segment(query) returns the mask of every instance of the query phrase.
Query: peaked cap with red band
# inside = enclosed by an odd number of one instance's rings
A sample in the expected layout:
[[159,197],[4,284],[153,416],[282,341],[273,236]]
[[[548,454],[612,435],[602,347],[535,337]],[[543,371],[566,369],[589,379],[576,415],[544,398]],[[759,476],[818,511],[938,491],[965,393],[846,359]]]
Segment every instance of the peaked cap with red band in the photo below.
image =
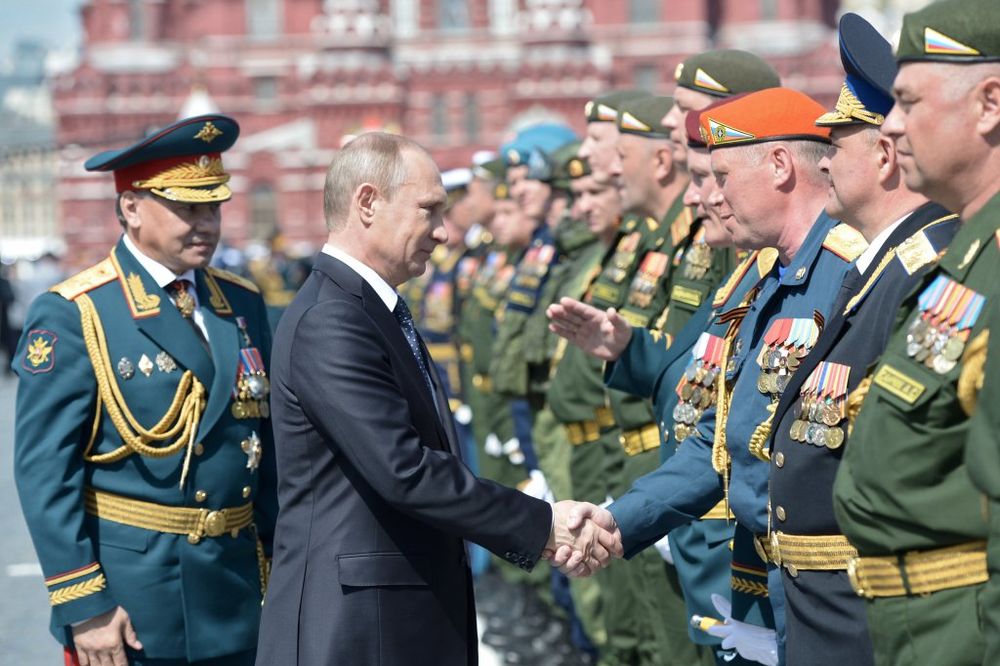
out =
[[147,190],[165,199],[188,203],[208,203],[226,201],[232,196],[228,183],[230,176],[223,168],[221,154],[234,144],[239,135],[239,124],[233,119],[224,115],[213,114],[187,118],[155,132],[129,147],[103,152],[89,159],[84,166],[87,171],[114,171],[116,191],[120,193],[129,190]]
[[770,88],[752,93],[738,99],[729,99],[713,109],[701,111],[699,121],[708,138],[709,149],[784,140],[805,140],[829,143],[830,129],[815,125],[816,118],[825,112],[825,108],[806,94],[787,88]]

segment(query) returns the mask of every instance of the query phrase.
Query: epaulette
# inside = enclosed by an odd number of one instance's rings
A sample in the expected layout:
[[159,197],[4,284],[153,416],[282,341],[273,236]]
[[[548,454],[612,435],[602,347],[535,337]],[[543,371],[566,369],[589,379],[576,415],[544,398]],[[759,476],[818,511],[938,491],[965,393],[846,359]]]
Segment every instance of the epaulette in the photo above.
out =
[[693,217],[690,207],[684,206],[681,211],[672,222],[670,229],[672,245],[676,247],[689,235],[691,227],[693,223]]
[[833,227],[828,233],[823,243],[823,247],[847,262],[853,262],[867,249],[868,243],[860,232],[846,224],[842,223]]
[[774,265],[778,259],[779,253],[776,248],[769,247],[761,250],[757,253],[757,265],[759,277],[763,278],[773,270]]
[[896,249],[896,255],[907,274],[912,275],[925,266],[939,260],[941,253],[934,245],[926,232],[930,228],[957,217],[954,213],[930,222],[901,243]]
[[645,221],[648,231],[651,233],[655,232],[659,227],[659,222],[653,218],[646,216]]
[[752,252],[749,256],[744,259],[735,269],[726,280],[726,282],[717,290],[713,299],[713,308],[719,308],[727,302],[735,289],[749,269],[754,264],[760,252]]
[[113,280],[118,277],[113,264],[109,257],[96,264],[68,278],[62,282],[50,288],[49,291],[57,293],[67,300],[73,300],[81,295]]
[[252,281],[229,271],[209,266],[207,270],[213,277],[235,284],[245,289],[254,293],[260,294],[260,288]]

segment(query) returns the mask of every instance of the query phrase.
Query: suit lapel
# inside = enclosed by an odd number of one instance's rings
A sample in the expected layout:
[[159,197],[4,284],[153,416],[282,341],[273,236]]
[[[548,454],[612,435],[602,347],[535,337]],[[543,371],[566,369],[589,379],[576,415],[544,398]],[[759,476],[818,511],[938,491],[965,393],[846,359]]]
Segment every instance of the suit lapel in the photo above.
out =
[[421,337],[421,347],[425,356],[428,360],[429,369],[435,389],[435,398],[438,409],[439,421],[442,425],[451,452],[462,460],[464,457],[456,431],[450,408],[437,366],[431,359],[429,352]]
[[206,387],[211,385],[215,373],[212,361],[190,323],[183,318],[173,304],[165,290],[159,287],[123,245],[119,244],[111,255],[128,305],[137,326],[146,336],[167,353],[182,367],[191,370]]
[[241,347],[236,323],[231,316],[219,316],[225,313],[233,313],[228,303],[223,300],[224,305],[219,303],[220,293],[217,286],[206,282],[212,279],[202,271],[197,271],[196,276],[199,305],[209,337],[209,343],[215,368],[214,377],[209,391],[209,395],[199,428],[199,437],[204,436],[216,423],[230,402],[232,390],[236,379],[238,360],[237,350]]

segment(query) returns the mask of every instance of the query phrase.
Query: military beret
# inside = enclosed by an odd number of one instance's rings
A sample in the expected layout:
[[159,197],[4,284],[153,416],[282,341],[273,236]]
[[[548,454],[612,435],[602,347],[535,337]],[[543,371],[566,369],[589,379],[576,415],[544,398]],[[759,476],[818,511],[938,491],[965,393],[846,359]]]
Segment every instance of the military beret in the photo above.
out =
[[573,180],[590,174],[589,164],[585,159],[581,159],[577,156],[581,141],[575,141],[565,145],[552,153],[551,160],[553,172],[550,182],[552,187],[560,189],[569,189],[569,184]]
[[881,126],[894,103],[891,91],[897,68],[889,42],[866,20],[854,13],[847,13],[840,19],[839,30],[840,53],[846,76],[835,110],[824,114],[816,121],[817,125],[828,126],[863,123]]
[[533,150],[537,149],[545,152],[549,152],[577,138],[573,131],[567,126],[555,123],[542,123],[527,127],[519,132],[513,141],[501,147],[501,154],[508,167],[527,164]]
[[624,102],[619,109],[618,118],[618,127],[620,132],[649,138],[660,139],[669,138],[669,130],[662,125],[661,121],[674,104],[674,98],[667,96],[649,96]]
[[736,100],[729,100],[708,111],[701,111],[700,123],[709,138],[709,150],[734,145],[743,145],[782,140],[807,140],[829,143],[830,128],[816,126],[815,120],[823,111],[823,106],[804,93],[786,88],[773,88],[750,93]]
[[635,89],[613,91],[595,98],[587,102],[585,106],[585,115],[587,122],[617,122],[618,111],[624,102],[651,95],[647,92]]
[[223,115],[211,114],[184,119],[151,134],[134,144],[125,148],[103,152],[90,158],[84,165],[87,171],[113,171],[117,193],[132,190],[147,190],[165,199],[188,203],[205,203],[226,201],[233,195],[227,184],[231,176],[223,169],[221,154],[234,144],[239,135],[239,124],[233,119]]
[[942,0],[929,5],[923,9],[904,16],[897,55],[899,63],[918,61],[933,61],[962,64],[995,61],[1000,61],[1000,30],[998,26],[998,6],[996,0]]
[[675,78],[677,85],[714,96],[725,97],[736,94],[781,86],[780,76],[773,67],[757,55],[741,50],[727,49],[703,52],[690,57],[678,65],[675,72]]
[[496,180],[503,177],[504,173],[504,163],[502,158],[492,151],[482,150],[477,152],[473,155],[472,162],[472,173],[474,178],[478,178],[484,180]]
[[749,93],[741,93],[741,94],[713,102],[711,105],[700,110],[694,110],[687,113],[685,117],[685,127],[687,139],[687,145],[692,148],[708,148],[708,139],[707,132],[701,127],[700,120],[700,115],[704,112],[709,111],[717,107],[743,97]]

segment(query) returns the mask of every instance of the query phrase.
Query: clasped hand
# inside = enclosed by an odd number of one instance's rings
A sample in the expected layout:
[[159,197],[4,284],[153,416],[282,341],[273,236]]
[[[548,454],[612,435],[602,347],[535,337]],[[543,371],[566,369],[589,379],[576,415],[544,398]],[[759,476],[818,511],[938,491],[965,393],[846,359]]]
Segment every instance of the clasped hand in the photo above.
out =
[[553,528],[543,556],[566,575],[573,577],[588,576],[609,565],[612,558],[621,558],[623,554],[621,535],[614,517],[609,511],[589,503],[567,500],[553,504]]

